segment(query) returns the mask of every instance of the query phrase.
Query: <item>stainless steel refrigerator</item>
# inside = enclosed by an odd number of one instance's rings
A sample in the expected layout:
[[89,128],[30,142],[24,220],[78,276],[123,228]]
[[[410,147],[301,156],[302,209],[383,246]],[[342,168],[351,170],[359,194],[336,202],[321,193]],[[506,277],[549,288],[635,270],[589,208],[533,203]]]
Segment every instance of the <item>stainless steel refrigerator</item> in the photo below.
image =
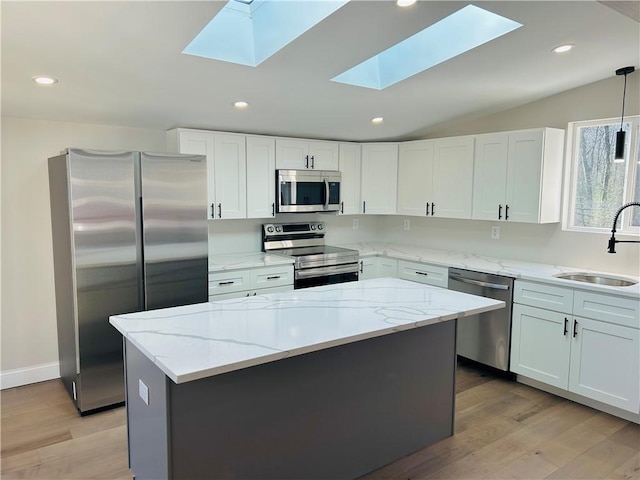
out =
[[203,155],[156,154],[143,152],[104,152],[69,148],[64,154],[49,159],[49,173],[59,354],[61,378],[81,414],[124,402],[124,378],[122,336],[107,322],[110,315],[203,302],[207,301],[208,240],[207,227],[206,161]]

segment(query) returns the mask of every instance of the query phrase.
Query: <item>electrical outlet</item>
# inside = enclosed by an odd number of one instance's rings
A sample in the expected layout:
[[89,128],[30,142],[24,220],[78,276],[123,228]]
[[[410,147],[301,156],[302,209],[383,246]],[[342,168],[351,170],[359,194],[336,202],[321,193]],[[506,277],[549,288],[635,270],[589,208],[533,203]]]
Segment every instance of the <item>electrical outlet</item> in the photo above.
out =
[[356,230],[359,228],[359,220],[357,219],[353,219],[353,229]]
[[149,399],[148,395],[149,393],[147,385],[143,383],[141,379],[139,379],[139,395],[146,405],[149,405]]
[[491,229],[491,239],[499,239],[500,237],[500,227],[498,226],[492,226]]
[[409,219],[405,219],[404,222],[404,229],[405,231],[409,231],[410,229],[410,221]]

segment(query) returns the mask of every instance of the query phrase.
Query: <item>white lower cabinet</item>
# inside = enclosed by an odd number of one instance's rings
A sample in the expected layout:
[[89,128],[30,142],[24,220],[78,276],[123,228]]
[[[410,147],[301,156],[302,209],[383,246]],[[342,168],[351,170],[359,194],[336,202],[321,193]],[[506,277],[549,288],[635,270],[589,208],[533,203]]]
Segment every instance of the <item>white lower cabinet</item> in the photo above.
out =
[[448,284],[448,267],[437,266],[428,264],[404,261],[398,261],[398,276],[399,278],[416,282],[429,285],[447,288]]
[[262,267],[250,269],[222,271],[222,272],[209,273],[209,301],[214,301],[232,298],[238,298],[264,294],[269,293],[292,290],[294,274],[292,265],[284,265],[280,266]]
[[[516,281],[512,325],[511,368],[513,372],[538,381],[636,414],[640,413],[640,327],[638,318],[640,307],[636,300],[617,296],[595,293],[521,281]],[[560,312],[537,307],[537,298],[566,299],[571,292],[574,304]],[[598,305],[591,318],[576,315],[585,313],[584,305]]]
[[366,257],[360,259],[360,267],[359,280],[364,280],[376,278],[390,277],[393,278],[397,277],[398,265],[398,260],[385,257]]

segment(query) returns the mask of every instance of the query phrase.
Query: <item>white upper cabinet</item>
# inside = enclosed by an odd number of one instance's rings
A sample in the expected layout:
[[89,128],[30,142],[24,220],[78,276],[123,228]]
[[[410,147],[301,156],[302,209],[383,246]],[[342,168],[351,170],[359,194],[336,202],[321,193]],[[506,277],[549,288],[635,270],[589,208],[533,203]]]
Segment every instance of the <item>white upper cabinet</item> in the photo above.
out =
[[184,129],[176,129],[167,132],[167,145],[169,150],[182,153],[207,155],[208,201],[209,205],[208,218],[229,219],[246,218],[246,162],[245,135],[212,132]]
[[309,140],[290,138],[276,138],[276,168],[297,170],[304,169],[329,170],[338,170],[339,160],[339,148],[336,142]]
[[476,136],[474,179],[473,219],[490,220],[502,220],[529,223],[551,223],[560,221],[561,188],[564,138],[564,130],[545,128],[540,129],[481,135]]
[[274,138],[259,136],[246,136],[247,188],[247,218],[267,218],[275,216],[275,143]]
[[398,149],[398,143],[370,143],[362,145],[362,164],[361,168],[362,192],[362,214],[395,214],[397,197]]
[[360,144],[354,143],[339,143],[339,169],[342,175],[340,196],[341,198],[341,205],[340,214],[351,215],[362,213],[361,192],[361,148]]
[[435,203],[433,191],[434,149],[434,140],[421,140],[401,143],[399,147],[398,172],[397,213],[403,215],[424,216],[431,214],[430,201]]
[[473,167],[474,157],[474,136],[469,136],[438,139],[434,141],[433,199],[431,203],[431,216],[446,218],[470,219],[472,210]]

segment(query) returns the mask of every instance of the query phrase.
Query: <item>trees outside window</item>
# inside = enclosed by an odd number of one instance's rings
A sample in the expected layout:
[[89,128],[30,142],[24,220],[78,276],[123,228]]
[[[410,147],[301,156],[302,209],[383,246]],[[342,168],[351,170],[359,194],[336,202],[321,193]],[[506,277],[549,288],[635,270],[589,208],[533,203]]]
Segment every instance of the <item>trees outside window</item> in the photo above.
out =
[[[626,118],[622,127],[626,132],[625,159],[614,160],[616,134],[620,127],[620,121],[604,120],[570,123],[569,127],[572,143],[570,150],[570,173],[567,177],[569,192],[568,214],[565,219],[565,228],[573,230],[610,232],[616,211],[624,204],[630,201],[640,201],[640,155],[638,138],[639,130],[639,117]],[[640,230],[640,208],[632,208],[624,211],[617,231],[623,233],[637,234]]]

